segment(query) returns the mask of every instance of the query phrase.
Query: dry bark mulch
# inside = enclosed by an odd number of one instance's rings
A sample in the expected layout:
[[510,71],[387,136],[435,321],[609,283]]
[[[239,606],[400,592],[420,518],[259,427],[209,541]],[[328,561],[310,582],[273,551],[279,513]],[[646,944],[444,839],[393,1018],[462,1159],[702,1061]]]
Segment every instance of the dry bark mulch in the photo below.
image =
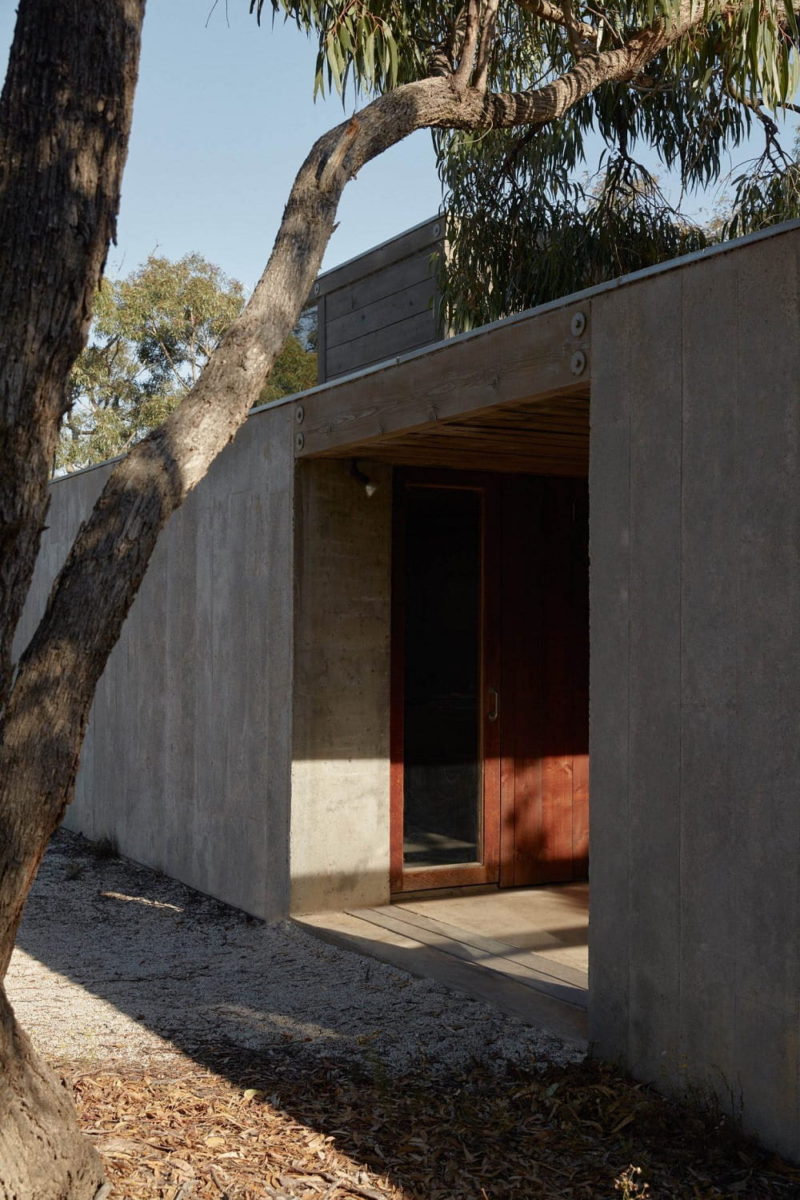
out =
[[495,1072],[483,1067],[454,1076],[428,1072],[424,1065],[412,1077],[388,1078],[377,1059],[369,1071],[332,1062],[288,1060],[272,1053],[254,1054],[237,1046],[208,1048],[202,1065],[185,1057],[134,1069],[129,1063],[81,1070],[62,1062],[61,1072],[72,1080],[83,1127],[103,1155],[113,1196],[121,1200],[532,1200],[584,1200],[590,1198],[668,1200],[800,1198],[800,1171],[740,1138],[732,1121],[714,1110],[675,1104],[597,1064],[561,1067],[509,1066]]

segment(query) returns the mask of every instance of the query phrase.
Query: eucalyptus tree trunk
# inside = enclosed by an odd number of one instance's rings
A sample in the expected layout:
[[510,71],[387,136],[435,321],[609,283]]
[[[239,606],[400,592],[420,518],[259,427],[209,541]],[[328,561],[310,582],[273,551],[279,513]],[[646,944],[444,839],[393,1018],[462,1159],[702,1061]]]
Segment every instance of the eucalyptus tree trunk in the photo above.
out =
[[0,1092],[0,1196],[5,1200],[82,1200],[96,1197],[103,1183],[102,1166],[93,1148],[79,1130],[72,1100],[66,1086],[33,1051],[25,1033],[19,1029],[4,995],[0,994],[0,1071],[3,1077]]
[[[78,745],[51,712],[44,721],[43,698],[29,691],[23,720],[15,729],[9,706],[15,692],[10,647],[29,586],[47,510],[49,484],[70,367],[85,342],[94,297],[115,226],[135,88],[144,0],[22,0],[0,106],[0,239],[3,267],[0,277],[0,727],[0,979],[4,976],[25,897],[60,810],[74,776]],[[5,1200],[80,1200],[95,1196],[103,1181],[100,1160],[79,1132],[68,1090],[36,1056],[0,988],[0,1199]],[[34,763],[51,779],[42,789],[26,786]],[[53,752],[72,738],[71,770]]]

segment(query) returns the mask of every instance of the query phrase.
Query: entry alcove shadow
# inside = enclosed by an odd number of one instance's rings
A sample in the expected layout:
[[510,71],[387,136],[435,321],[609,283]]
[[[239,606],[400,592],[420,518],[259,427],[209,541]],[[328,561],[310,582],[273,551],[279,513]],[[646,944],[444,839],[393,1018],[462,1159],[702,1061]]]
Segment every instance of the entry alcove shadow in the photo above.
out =
[[395,474],[392,683],[392,892],[482,884],[514,886],[585,879],[588,865],[588,499],[585,479],[400,468]]

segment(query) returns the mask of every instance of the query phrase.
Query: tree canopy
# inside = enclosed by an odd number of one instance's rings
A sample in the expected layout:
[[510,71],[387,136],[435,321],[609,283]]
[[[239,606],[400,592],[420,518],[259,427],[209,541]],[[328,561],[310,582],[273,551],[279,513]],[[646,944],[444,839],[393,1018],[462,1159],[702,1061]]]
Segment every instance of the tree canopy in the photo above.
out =
[[[456,76],[471,38],[477,48],[476,77],[489,91],[519,96],[581,90],[582,76],[600,75],[597,85],[567,101],[557,120],[530,123],[526,116],[498,127],[436,129],[434,138],[448,221],[448,256],[443,284],[450,326],[459,328],[477,324],[706,245],[712,238],[733,236],[800,213],[797,162],[781,145],[780,114],[798,112],[793,103],[798,82],[797,15],[789,2],[690,4],[683,0],[642,0],[610,5],[572,0],[500,0],[479,4],[403,4],[399,0],[335,2],[272,0],[273,11],[289,16],[319,40],[315,89],[383,92],[428,75]],[[668,174],[683,198],[717,182],[753,131],[763,136],[763,152],[735,176],[729,208],[713,230],[686,218],[658,184]],[[605,72],[596,68],[614,58],[629,58],[631,70]],[[265,0],[252,0],[260,15]]]

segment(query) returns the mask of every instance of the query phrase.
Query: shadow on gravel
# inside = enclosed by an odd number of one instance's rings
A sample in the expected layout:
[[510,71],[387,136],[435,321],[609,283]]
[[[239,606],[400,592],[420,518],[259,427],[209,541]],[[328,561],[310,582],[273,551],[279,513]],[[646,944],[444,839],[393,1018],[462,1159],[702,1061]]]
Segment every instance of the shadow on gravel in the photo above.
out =
[[[614,1180],[632,1163],[642,1168],[653,1198],[800,1197],[800,1173],[739,1139],[731,1122],[717,1113],[675,1105],[595,1064],[541,1065],[548,1039],[464,997],[453,1000],[435,986],[305,938],[292,926],[270,927],[141,867],[119,859],[98,857],[83,840],[62,831],[54,843],[30,899],[18,944],[30,957],[107,1004],[90,1010],[87,1027],[62,1046],[43,1047],[53,1058],[76,1060],[125,1055],[125,1040],[137,1037],[137,1028],[117,1019],[122,1012],[243,1092],[249,1088],[302,1123],[333,1139],[337,1148],[407,1192],[431,1200],[527,1200],[532,1197],[614,1197]],[[15,978],[23,1003],[13,1002],[25,1024],[24,990],[38,985],[22,973]],[[68,1003],[55,984],[50,1024]]]
[[[173,880],[127,860],[97,854],[85,840],[62,830],[49,850],[30,896],[17,946],[37,962],[102,1003],[85,1003],[51,977],[44,989],[34,971],[26,984],[24,960],[11,971],[10,988],[45,990],[31,1019],[53,1029],[53,1044],[45,1048],[55,1056],[107,1053],[121,1037],[120,1051],[140,1040],[145,1054],[154,1034],[195,1058],[208,1042],[221,1039],[248,1049],[284,1049],[288,1054],[309,1049],[327,1057],[368,1060],[377,1055],[390,1073],[402,1072],[427,1059],[449,1067],[562,1052],[561,1043],[540,1031],[517,1023],[474,999],[449,994],[436,984],[324,943],[287,922],[269,926]],[[61,1038],[58,1025],[68,1012]]]
[[[469,1070],[443,1075],[421,1071],[389,1081],[378,1061],[371,1070],[337,1063],[286,1061],[273,1054],[246,1055],[237,1047],[210,1048],[205,1061],[242,1089],[260,1089],[267,1100],[307,1126],[334,1139],[337,1149],[420,1200],[552,1200],[647,1197],[651,1200],[708,1200],[712,1197],[746,1197],[750,1200],[797,1197],[800,1193],[800,1173],[747,1143],[719,1112],[691,1110],[664,1099],[597,1064],[573,1064],[566,1067],[511,1065],[500,1071]],[[641,1169],[641,1175],[627,1171],[631,1163]]]

